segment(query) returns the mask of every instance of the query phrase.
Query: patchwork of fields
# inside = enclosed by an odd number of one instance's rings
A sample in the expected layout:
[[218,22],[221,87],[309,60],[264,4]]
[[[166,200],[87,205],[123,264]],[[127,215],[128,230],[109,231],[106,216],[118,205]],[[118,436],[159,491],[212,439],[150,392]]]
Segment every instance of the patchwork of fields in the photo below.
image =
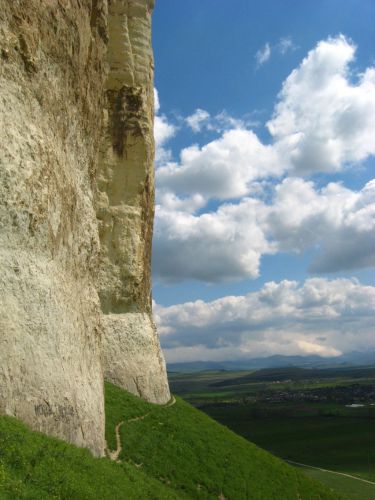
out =
[[[240,372],[215,371],[186,374],[172,373],[170,379],[173,392],[178,394],[227,427],[275,455],[284,459],[312,466],[319,469],[301,467],[304,473],[321,481],[352,498],[375,499],[375,367],[339,368],[315,370],[314,369],[287,368]],[[334,471],[354,476],[359,479],[338,475]],[[334,472],[324,472],[318,468]]]

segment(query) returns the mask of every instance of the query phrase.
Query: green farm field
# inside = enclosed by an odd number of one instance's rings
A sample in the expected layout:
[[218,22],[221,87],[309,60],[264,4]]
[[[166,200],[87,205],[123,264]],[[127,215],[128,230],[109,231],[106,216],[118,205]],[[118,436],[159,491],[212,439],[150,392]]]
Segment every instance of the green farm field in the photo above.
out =
[[[373,367],[351,369],[305,370],[292,368],[274,369],[244,372],[208,372],[192,374],[171,374],[171,384],[174,391],[235,432],[280,458],[312,466],[300,468],[303,472],[354,499],[375,499],[375,380]],[[352,474],[353,478],[334,473]]]

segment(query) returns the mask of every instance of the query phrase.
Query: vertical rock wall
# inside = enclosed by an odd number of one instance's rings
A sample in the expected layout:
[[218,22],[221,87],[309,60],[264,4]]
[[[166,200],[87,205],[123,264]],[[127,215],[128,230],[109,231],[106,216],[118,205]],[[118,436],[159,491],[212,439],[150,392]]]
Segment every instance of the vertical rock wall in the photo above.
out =
[[[104,452],[103,358],[106,376],[115,383],[151,401],[165,403],[170,397],[165,367],[151,313],[150,268],[154,197],[153,158],[153,66],[150,39],[152,0],[109,0],[110,12],[108,17],[107,0],[0,0],[0,414],[14,415],[36,429],[88,448],[97,456]],[[97,171],[100,144],[100,167]]]
[[154,209],[153,70],[153,59],[151,45],[151,16],[154,0],[110,0],[109,5],[108,27],[109,33],[108,55],[109,71],[106,86],[105,134],[103,139],[98,180],[99,190],[97,208],[102,253],[99,292],[103,311],[104,347],[103,357],[105,377],[120,386],[152,402],[165,403],[170,397],[164,360],[160,349],[158,337],[152,320],[150,283],[151,247]]
[[106,41],[106,2],[101,0],[0,0],[0,256],[0,413],[18,417],[35,429],[63,438],[80,446],[89,447],[95,455],[102,455],[104,447],[103,375],[100,360],[100,309],[93,277],[97,270],[99,243],[94,205],[97,146],[100,142],[104,70],[103,66]]

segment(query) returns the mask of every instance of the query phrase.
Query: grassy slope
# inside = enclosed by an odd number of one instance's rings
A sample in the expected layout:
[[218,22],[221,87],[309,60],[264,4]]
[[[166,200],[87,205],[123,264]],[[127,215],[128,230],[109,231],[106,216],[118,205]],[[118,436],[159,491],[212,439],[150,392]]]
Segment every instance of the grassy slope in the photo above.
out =
[[[119,458],[126,462],[139,464],[148,475],[159,479],[175,491],[186,494],[191,498],[218,498],[221,494],[227,499],[239,500],[248,498],[261,499],[326,499],[339,497],[319,484],[312,482],[299,472],[225,428],[180,399],[172,407],[160,407],[146,403],[108,384],[107,389],[107,438],[111,448],[115,448],[114,429],[117,423],[124,421],[121,431],[123,451]],[[146,415],[145,418],[134,421],[128,421],[136,417]]]
[[29,431],[23,424],[12,418],[0,417],[0,499],[28,499],[32,500],[57,499],[81,500],[90,499],[149,499],[160,498],[173,499],[179,497],[165,487],[162,483],[149,477],[143,472],[127,464],[117,464],[106,459],[94,459],[87,450],[80,449],[56,439],[47,437],[42,434]]
[[[181,400],[171,407],[160,407],[149,404],[108,384],[106,390],[107,418],[107,437],[110,448],[115,449],[114,428],[120,421],[124,421],[121,431],[123,450],[120,456],[122,463],[114,463],[106,459],[93,459],[88,452],[41,434],[31,432],[22,424],[13,419],[0,417],[0,499],[23,498],[39,500],[50,498],[73,499],[129,499],[218,498],[221,494],[227,499],[323,499],[340,498],[336,494],[238,436]],[[146,414],[144,419],[129,421]]]

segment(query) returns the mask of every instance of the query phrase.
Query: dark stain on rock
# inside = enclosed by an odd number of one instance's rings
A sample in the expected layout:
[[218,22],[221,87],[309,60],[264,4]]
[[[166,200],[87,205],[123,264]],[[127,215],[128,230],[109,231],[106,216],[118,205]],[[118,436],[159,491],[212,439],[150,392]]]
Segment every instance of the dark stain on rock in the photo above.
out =
[[1,55],[2,59],[6,60],[6,62],[9,58],[9,50],[4,48],[1,51]]
[[142,130],[139,118],[142,114],[143,102],[141,90],[133,87],[123,86],[119,91],[109,90],[107,92],[108,104],[110,117],[112,142],[114,151],[120,156],[124,156],[126,139],[127,134],[138,135],[142,135]]

